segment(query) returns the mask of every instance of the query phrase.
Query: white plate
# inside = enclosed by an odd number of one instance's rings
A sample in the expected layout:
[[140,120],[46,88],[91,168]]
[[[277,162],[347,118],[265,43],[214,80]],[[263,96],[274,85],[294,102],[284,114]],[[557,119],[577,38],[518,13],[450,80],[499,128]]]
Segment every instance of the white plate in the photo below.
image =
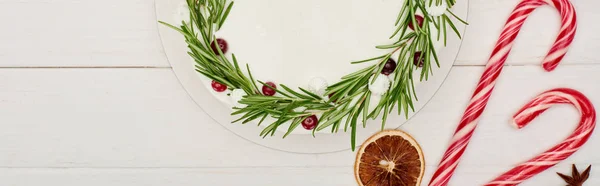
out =
[[[219,34],[230,42],[230,49],[240,61],[249,63],[255,76],[262,80],[277,79],[287,76],[306,76],[303,72],[309,72],[327,79],[338,78],[347,73],[333,68],[339,65],[350,65],[348,61],[358,60],[380,55],[381,51],[374,49],[374,45],[383,44],[393,29],[393,20],[397,11],[390,15],[391,5],[399,6],[398,1],[383,0],[360,6],[345,6],[349,1],[365,3],[361,0],[331,0],[326,3],[320,0],[294,1],[290,0],[258,0],[252,1],[238,0],[228,20],[237,23],[229,27],[225,26]],[[281,140],[282,132],[273,137],[262,138],[258,135],[263,128],[252,124],[243,125],[230,123],[236,118],[230,115],[231,111],[224,96],[215,94],[210,87],[209,80],[194,72],[193,61],[187,54],[188,50],[181,35],[177,32],[159,24],[159,31],[167,57],[176,75],[183,86],[197,104],[216,121],[232,132],[259,145],[283,151],[301,153],[326,153],[350,149],[350,134],[343,132],[334,134],[326,133],[318,133],[316,138],[308,134],[295,133]],[[434,74],[428,81],[416,84],[416,90],[419,101],[415,102],[415,112],[409,114],[409,118],[423,108],[443,83],[453,64],[460,48],[461,42],[449,29],[447,46],[438,50],[441,67],[432,69]],[[175,23],[174,17],[184,0],[156,0],[157,19],[166,22]],[[380,130],[381,120],[369,121],[366,128],[359,128],[356,139],[358,145],[372,134]],[[372,21],[365,19],[370,27],[352,24],[346,20],[338,22],[334,21],[349,15],[357,16],[353,20],[364,18],[369,15],[380,18],[381,21]],[[462,18],[467,19],[468,1],[460,0],[453,8],[453,12]],[[407,121],[403,116],[391,114],[386,124],[386,128],[397,128]],[[302,61],[311,59],[328,62],[333,61],[342,61],[324,64],[321,68],[302,65]],[[292,86],[304,86],[305,79],[286,78],[286,82],[277,82]],[[279,73],[267,72],[274,69],[256,69],[251,66],[263,66],[271,63]],[[455,20],[458,29],[464,33],[465,26]],[[314,27],[319,28],[327,27],[326,31],[310,32]],[[311,32],[309,36],[294,37],[294,34]],[[357,38],[356,33],[364,34],[366,38]],[[352,32],[339,33],[346,27]],[[327,50],[331,46],[345,47],[342,51],[339,47]],[[260,77],[265,74],[269,74],[275,77]],[[262,20],[258,23],[252,23],[251,20]],[[348,47],[349,42],[358,44]],[[277,27],[272,24],[280,24],[285,26]],[[317,4],[319,6],[311,6],[310,2]],[[277,40],[271,38],[287,38]],[[362,9],[360,12],[352,9]],[[324,39],[311,40],[320,37]]]

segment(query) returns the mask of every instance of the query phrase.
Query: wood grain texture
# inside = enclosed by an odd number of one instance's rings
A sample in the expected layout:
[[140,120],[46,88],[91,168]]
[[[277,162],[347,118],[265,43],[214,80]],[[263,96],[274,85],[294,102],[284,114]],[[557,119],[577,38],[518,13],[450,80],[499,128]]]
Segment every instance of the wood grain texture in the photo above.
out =
[[[121,66],[164,67],[168,66],[158,35],[153,0],[106,0],[102,1],[86,0],[0,0],[0,20],[10,29],[3,29],[0,34],[0,67],[106,67]],[[518,1],[514,0],[470,0],[469,23],[460,54],[455,65],[484,65],[507,17]],[[515,44],[514,51],[508,61],[508,65],[539,64],[556,36],[559,25],[558,14],[548,6],[536,11],[528,20]],[[600,15],[594,8],[600,5],[600,1],[581,0],[573,2],[578,11],[579,29],[571,51],[565,59],[565,64],[581,64],[600,63],[599,57],[590,51],[600,50],[600,37],[596,32],[598,26],[595,21]]]
[[[183,89],[170,69],[2,69],[0,74],[0,126],[7,129],[0,131],[0,160],[0,166],[19,167],[195,167],[288,166],[322,165],[349,165],[353,160],[353,153],[307,156],[296,154],[283,153],[256,145],[235,135],[216,123],[195,104]],[[235,158],[244,154],[245,158]]]
[[[94,169],[171,168],[176,172],[191,168],[198,168],[215,171],[225,168],[236,168],[248,174],[222,174],[233,179],[242,179],[257,173],[249,167],[279,168],[284,169],[298,167],[316,171],[329,167],[351,167],[355,153],[348,151],[330,154],[310,155],[286,153],[272,150],[255,145],[236,136],[215,123],[194,104],[182,89],[169,69],[0,69],[0,127],[4,129],[0,131],[0,166],[7,168],[6,173],[17,174],[21,169],[36,168],[90,168]],[[465,173],[452,183],[471,184],[474,180],[482,182],[554,144],[570,133],[577,119],[577,113],[569,107],[553,109],[522,131],[517,131],[508,124],[511,115],[522,103],[548,87],[564,86],[579,89],[587,95],[599,95],[600,87],[588,86],[596,81],[600,66],[585,65],[581,66],[566,66],[553,73],[546,73],[537,66],[517,67],[506,67],[487,111],[459,170]],[[439,159],[456,124],[482,67],[455,67],[444,85],[428,105],[402,128],[415,136],[425,151],[427,164],[432,170]],[[569,163],[590,164],[600,164],[598,146],[600,138],[593,136],[586,146],[560,166],[567,167]],[[278,171],[281,175],[278,180],[295,180],[298,175],[294,172]],[[48,173],[75,179],[73,173],[61,173],[59,169]],[[553,179],[556,175],[547,173],[534,179],[544,181]],[[100,176],[113,179],[113,173],[99,171]],[[153,179],[151,174],[130,179]],[[591,96],[591,100],[598,106],[600,100],[596,97]],[[307,176],[318,176],[323,173],[306,173]],[[547,172],[565,171],[558,167]],[[264,183],[257,178],[254,183]],[[340,177],[340,183],[348,183]]]
[[0,0],[0,20],[3,24],[3,28],[0,32],[0,67],[46,67],[69,66],[86,67],[109,66],[137,66],[164,67],[168,66],[158,35],[153,0],[104,0],[100,1],[92,0]]
[[[521,1],[517,0],[470,0],[469,19],[467,28],[460,53],[455,65],[485,65],[505,23],[513,9]],[[557,11],[551,7],[545,6],[537,9],[527,20],[523,26],[510,55],[507,61],[507,65],[539,65],[556,38],[560,25],[560,17]],[[580,0],[571,0],[577,11],[578,30],[575,39],[569,52],[564,59],[562,65],[581,64],[596,64],[600,62],[600,57],[593,52],[600,49],[600,35],[596,34],[599,27],[597,21],[600,14],[596,9],[600,5],[600,1]]]
[[210,186],[237,186],[241,185],[250,186],[275,186],[279,185],[294,186],[319,185],[334,186],[344,186],[353,185],[355,181],[351,172],[351,167],[317,168],[312,167],[302,168],[212,168],[208,169],[200,168],[172,169],[168,168],[164,169],[52,169],[0,169],[0,185],[6,185],[33,186],[46,185],[77,186],[75,185],[96,186],[189,186],[195,185]]
[[[231,133],[215,122],[190,99],[169,68],[158,35],[152,0],[0,0],[0,19],[5,25],[0,31],[0,144],[0,185],[19,186],[50,185],[72,186],[87,185],[135,186],[248,185],[354,185],[351,168],[355,154],[349,151],[317,155],[284,153],[253,144]],[[595,105],[600,105],[600,88],[597,84],[600,68],[595,51],[600,50],[597,20],[600,15],[594,8],[600,6],[600,1],[574,0],[580,22],[577,37],[569,54],[555,72],[547,73],[537,66],[548,49],[558,30],[557,14],[551,8],[543,8],[534,13],[525,25],[509,60],[509,65],[519,65],[505,68],[475,135],[451,185],[479,185],[558,142],[574,130],[577,114],[571,107],[553,108],[520,132],[508,125],[512,113],[533,96],[549,88],[560,87],[575,88],[588,95]],[[481,73],[494,43],[507,16],[518,0],[471,0],[469,23],[459,58],[445,83],[427,106],[402,127],[420,142],[426,154],[427,181],[440,158]],[[582,149],[566,161],[523,184],[553,186],[565,185],[553,172],[569,172],[570,164],[600,166],[600,137],[594,135]],[[600,185],[600,176],[593,170],[588,185]]]
[[[14,186],[35,186],[44,185],[77,186],[81,185],[92,186],[163,186],[167,185],[172,186],[210,185],[227,186],[237,186],[241,185],[250,186],[280,185],[293,186],[319,185],[328,186],[344,186],[355,185],[351,165],[342,167],[257,167],[235,168],[101,168],[62,168],[58,169],[52,168],[24,168],[14,169],[0,168],[0,184]],[[460,170],[456,172],[456,176],[450,184],[455,185],[482,185],[497,173],[488,170],[489,168],[474,167],[469,170]],[[565,186],[563,182],[553,171],[546,171],[533,179],[522,184],[522,186]],[[600,184],[600,177],[592,174],[585,185],[595,185]],[[570,165],[561,165],[554,169],[567,174],[570,170]],[[425,177],[430,177],[433,173],[433,167],[427,167]]]

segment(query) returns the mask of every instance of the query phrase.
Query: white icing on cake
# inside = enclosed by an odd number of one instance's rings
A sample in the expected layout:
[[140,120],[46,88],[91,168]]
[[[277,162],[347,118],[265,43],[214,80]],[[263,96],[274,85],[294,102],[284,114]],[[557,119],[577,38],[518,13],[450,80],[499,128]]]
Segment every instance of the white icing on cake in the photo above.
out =
[[369,82],[371,82],[368,86],[368,88],[374,96],[375,95],[380,96],[384,94],[388,91],[388,89],[390,86],[390,80],[387,76],[383,75],[378,75],[376,79],[373,81],[374,76],[373,78],[372,76]]
[[323,96],[325,93],[327,87],[329,86],[327,82],[324,78],[320,77],[313,77],[315,78],[311,78],[307,86],[308,90],[317,95]]
[[[245,63],[249,64],[254,78],[265,82],[271,81],[277,84],[284,84],[291,88],[300,86],[327,98],[324,94],[324,87],[339,81],[342,76],[356,71],[373,63],[349,64],[351,62],[382,55],[390,51],[376,49],[375,46],[389,44],[393,42],[389,37],[395,29],[394,23],[404,1],[394,0],[366,1],[362,0],[315,0],[293,1],[269,0],[237,0],[226,22],[221,30],[216,33],[216,37],[225,39],[229,45],[229,52],[226,54],[229,58],[231,53],[235,53],[240,64],[245,72]],[[368,88],[373,92],[370,102],[369,110],[373,110],[379,101],[380,95],[385,93],[394,76],[393,72],[389,77],[380,74],[375,83]],[[241,90],[234,90],[230,94],[211,91],[214,96],[229,107],[243,107],[238,102],[243,95]],[[292,133],[299,134],[310,134],[311,132],[299,127]],[[416,85],[419,81],[420,69],[413,72]],[[434,40],[434,47],[439,50],[444,43]],[[275,120],[267,118],[261,126],[266,126]],[[278,127],[280,131],[287,131],[289,124]],[[178,17],[185,17],[185,10],[181,10]],[[431,36],[437,36],[437,32],[432,30]],[[393,60],[397,60],[398,55],[392,55]],[[254,10],[252,11],[237,11],[241,9]],[[209,83],[205,88],[212,90]],[[326,128],[323,133],[331,133]],[[258,87],[263,87],[257,82]]]
[[247,106],[238,102],[241,101],[243,97],[247,95],[245,91],[241,89],[234,89],[230,94],[231,101],[234,107],[241,108],[242,108],[246,107]]

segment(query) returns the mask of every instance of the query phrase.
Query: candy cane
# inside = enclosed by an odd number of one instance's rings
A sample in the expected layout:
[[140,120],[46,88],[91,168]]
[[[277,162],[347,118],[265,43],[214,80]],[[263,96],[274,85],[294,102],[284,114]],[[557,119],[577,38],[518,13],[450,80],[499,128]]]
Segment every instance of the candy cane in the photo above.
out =
[[581,93],[572,89],[560,88],[545,92],[539,95],[533,100],[526,105],[514,115],[514,123],[519,130],[524,127],[552,105],[557,104],[570,104],[577,108],[581,115],[581,119],[579,125],[574,132],[568,138],[552,148],[528,161],[517,166],[488,183],[487,186],[516,185],[533,176],[551,167],[570,156],[580,148],[588,139],[591,135],[595,127],[596,114],[593,106],[589,100]]
[[460,160],[476,127],[478,121],[485,108],[493,89],[497,79],[512,47],[513,43],[526,19],[537,7],[547,4],[556,8],[562,16],[562,24],[558,37],[547,55],[543,61],[543,67],[548,71],[553,70],[563,58],[575,35],[576,27],[576,18],[575,11],[571,3],[567,0],[524,0],[515,8],[505,26],[495,47],[478,85],[453,137],[451,141],[451,144],[445,153],[429,185],[432,186],[445,186],[449,181]]

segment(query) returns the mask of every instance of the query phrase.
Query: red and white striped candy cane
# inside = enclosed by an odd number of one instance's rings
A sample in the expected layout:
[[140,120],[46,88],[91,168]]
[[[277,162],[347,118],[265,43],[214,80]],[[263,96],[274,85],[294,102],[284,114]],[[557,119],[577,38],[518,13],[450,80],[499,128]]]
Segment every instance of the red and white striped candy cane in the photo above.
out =
[[579,110],[581,117],[579,125],[574,132],[569,137],[552,148],[528,161],[517,166],[485,185],[488,186],[516,185],[549,168],[572,155],[575,152],[588,140],[595,128],[596,113],[594,108],[590,101],[581,93],[573,89],[561,88],[557,88],[543,93],[538,96],[527,104],[514,115],[514,123],[519,130],[524,127],[531,121],[545,111],[551,106],[555,104],[571,104]]
[[429,185],[432,186],[446,186],[459,162],[460,158],[464,152],[475,129],[478,121],[486,106],[498,77],[512,47],[513,43],[526,19],[537,7],[544,5],[550,5],[556,8],[559,12],[562,18],[562,24],[559,35],[543,62],[543,67],[548,71],[553,70],[563,58],[566,53],[569,46],[572,42],[576,31],[576,16],[575,11],[571,3],[567,0],[524,0],[515,8],[505,26],[489,60],[468,106],[451,141],[451,144],[445,153]]

